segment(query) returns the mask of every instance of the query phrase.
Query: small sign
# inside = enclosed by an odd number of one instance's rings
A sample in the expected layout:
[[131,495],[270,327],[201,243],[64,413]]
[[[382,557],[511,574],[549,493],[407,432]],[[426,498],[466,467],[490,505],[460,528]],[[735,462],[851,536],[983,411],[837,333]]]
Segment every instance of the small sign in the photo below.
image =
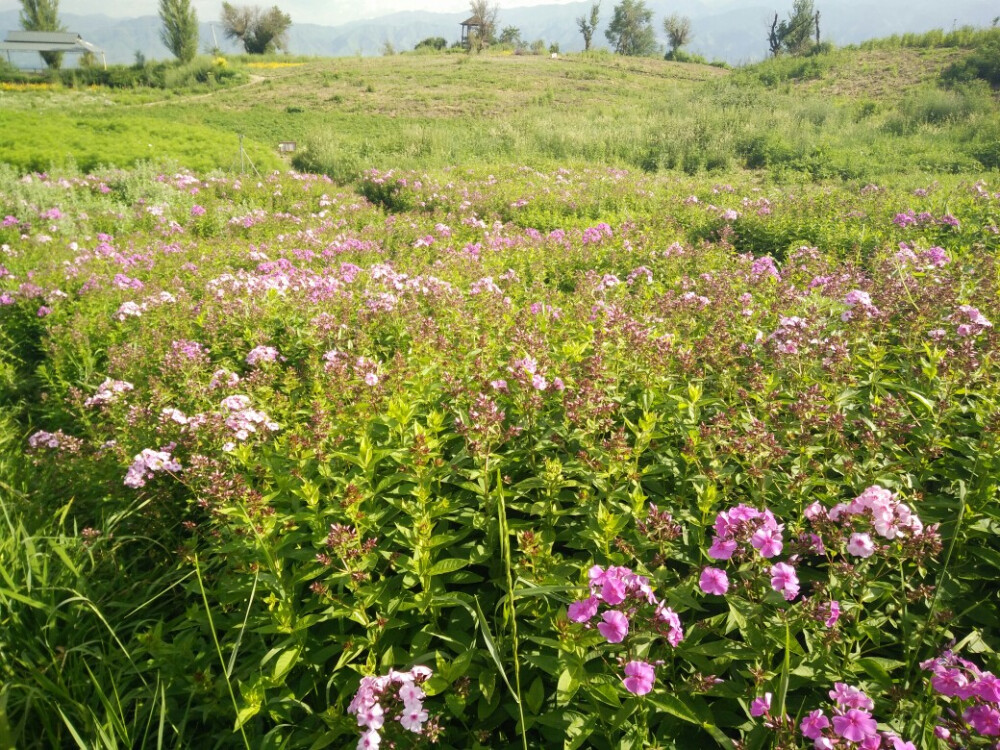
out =
[[284,142],[279,142],[278,147],[279,152],[285,153],[296,152],[296,142],[292,141],[282,141]]

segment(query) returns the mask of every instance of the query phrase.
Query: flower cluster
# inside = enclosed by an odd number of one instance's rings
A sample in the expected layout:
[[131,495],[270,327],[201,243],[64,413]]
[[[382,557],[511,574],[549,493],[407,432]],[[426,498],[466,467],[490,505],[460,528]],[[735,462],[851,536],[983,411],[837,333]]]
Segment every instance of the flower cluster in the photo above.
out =
[[246,363],[251,366],[264,362],[273,362],[277,360],[279,354],[276,348],[269,346],[257,346],[248,353],[246,357]]
[[869,293],[855,289],[846,294],[843,301],[850,309],[843,312],[840,319],[845,322],[853,320],[855,313],[862,313],[869,317],[874,317],[879,315],[880,311],[873,303]]
[[969,305],[960,305],[951,318],[958,322],[957,333],[960,337],[966,337],[977,336],[987,329],[992,327],[992,323],[976,308]]
[[779,524],[771,511],[767,509],[761,510],[742,504],[718,514],[714,527],[716,536],[708,552],[709,556],[717,560],[728,560],[738,553],[748,553],[748,545],[759,552],[762,557],[770,559],[780,554],[783,548],[783,524]]
[[115,402],[125,393],[134,390],[133,384],[125,381],[115,380],[108,378],[99,386],[98,391],[84,402],[84,406],[89,408],[99,406],[103,406]]
[[250,408],[250,398],[244,395],[231,395],[222,400],[221,407],[227,414],[225,423],[238,441],[245,441],[262,426],[269,431],[276,431],[281,428],[276,422],[272,421],[266,413]]
[[950,698],[956,698],[961,702],[958,711],[949,711],[945,717],[941,717],[939,726],[934,730],[937,737],[948,742],[951,747],[968,747],[973,733],[986,737],[1000,737],[1000,678],[987,671],[983,671],[974,663],[960,657],[948,650],[940,656],[921,663],[921,668],[932,673],[931,686],[937,694]]
[[134,457],[133,462],[129,468],[124,481],[125,485],[132,488],[138,488],[142,487],[159,472],[178,472],[182,470],[182,465],[171,455],[172,445],[160,451],[145,449]]
[[871,557],[877,549],[872,533],[888,541],[911,538],[922,538],[933,543],[937,538],[936,527],[925,528],[917,514],[891,491],[873,484],[848,503],[840,503],[828,510],[818,503],[811,504],[804,511],[805,518],[822,533],[809,535],[808,544],[811,550],[819,554],[826,553],[825,541],[829,545],[838,539],[846,539],[846,552],[852,556],[864,558]]
[[[672,609],[657,598],[647,578],[636,574],[626,567],[612,566],[606,569],[595,564],[588,572],[590,597],[571,603],[566,614],[571,621],[589,625],[603,604],[605,609],[596,628],[609,644],[623,643],[636,621],[642,616],[644,626],[664,636],[670,645],[676,647],[683,638],[683,631],[679,617]],[[647,694],[653,686],[653,664],[633,661],[626,665],[624,684],[627,690],[636,694]]]
[[816,709],[805,715],[800,724],[800,730],[805,737],[812,739],[817,750],[830,750],[843,744],[856,745],[862,750],[877,750],[884,747],[893,750],[916,750],[915,746],[891,732],[878,732],[876,720],[871,715],[875,703],[860,689],[838,682],[828,694],[833,702],[832,719],[827,717],[822,709]]
[[429,715],[422,705],[426,694],[419,686],[432,675],[432,671],[424,666],[418,665],[405,672],[391,670],[387,675],[363,677],[356,693],[348,708],[348,713],[357,716],[358,725],[363,730],[357,746],[359,750],[371,750],[380,746],[383,732],[387,731],[386,720],[397,721],[404,731],[434,739],[438,731],[436,725],[428,721]]

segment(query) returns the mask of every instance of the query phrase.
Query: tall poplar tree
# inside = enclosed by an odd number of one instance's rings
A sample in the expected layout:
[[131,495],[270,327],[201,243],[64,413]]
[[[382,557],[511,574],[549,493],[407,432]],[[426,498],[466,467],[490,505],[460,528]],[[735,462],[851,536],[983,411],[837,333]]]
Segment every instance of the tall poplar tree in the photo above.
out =
[[163,27],[161,31],[161,38],[164,44],[179,61],[186,63],[193,59],[197,52],[198,42],[198,24],[196,11],[191,5],[190,0],[159,0],[159,12]]

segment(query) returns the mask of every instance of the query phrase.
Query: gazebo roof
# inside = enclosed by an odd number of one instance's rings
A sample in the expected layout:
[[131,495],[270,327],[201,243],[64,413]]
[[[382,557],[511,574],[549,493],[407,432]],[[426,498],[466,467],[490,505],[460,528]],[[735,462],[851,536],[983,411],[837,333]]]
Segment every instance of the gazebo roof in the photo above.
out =
[[462,26],[483,26],[484,22],[478,15],[474,15],[469,18],[460,24]]
[[10,31],[4,41],[0,42],[0,51],[13,52],[82,52],[102,53],[101,49],[90,43],[83,40],[79,34],[62,32]]

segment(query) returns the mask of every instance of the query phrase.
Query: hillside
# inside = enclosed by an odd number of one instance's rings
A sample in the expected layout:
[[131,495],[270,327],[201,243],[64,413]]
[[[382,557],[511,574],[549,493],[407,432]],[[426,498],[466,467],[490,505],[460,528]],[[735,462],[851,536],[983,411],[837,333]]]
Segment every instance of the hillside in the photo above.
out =
[[[278,164],[274,151],[279,141],[297,141],[296,166],[350,180],[370,168],[526,163],[597,163],[649,171],[719,172],[737,169],[763,170],[776,177],[866,179],[912,171],[972,172],[997,166],[998,100],[985,85],[946,88],[941,73],[970,52],[963,47],[885,49],[877,46],[867,49],[845,49],[810,57],[772,60],[730,72],[716,67],[612,56],[606,53],[548,56],[437,54],[370,58],[238,60],[231,62],[250,82],[238,87],[171,92],[150,89],[76,90],[0,93],[7,161],[40,170],[68,155],[87,170],[102,163],[130,164],[135,158],[172,157],[187,165],[229,167],[236,153],[236,134],[245,133],[252,158],[269,169]],[[94,145],[95,132],[113,136],[106,146]]]

